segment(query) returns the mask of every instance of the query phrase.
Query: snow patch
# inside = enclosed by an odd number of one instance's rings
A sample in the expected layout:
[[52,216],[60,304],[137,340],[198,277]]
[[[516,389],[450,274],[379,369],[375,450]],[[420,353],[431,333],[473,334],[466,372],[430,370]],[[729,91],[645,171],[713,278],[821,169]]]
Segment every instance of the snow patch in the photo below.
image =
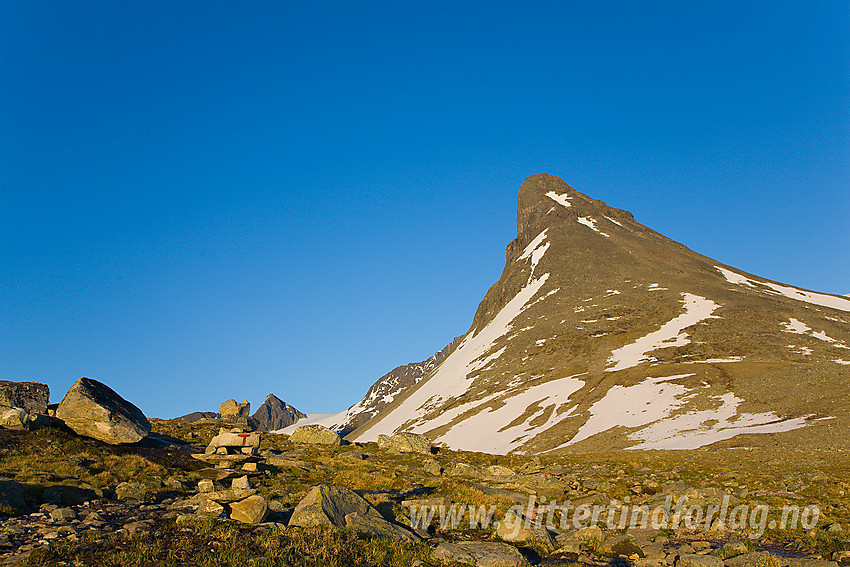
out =
[[554,191],[550,191],[544,194],[556,202],[567,208],[571,207],[571,198],[567,194],[557,195]]
[[835,359],[834,362],[843,365],[850,365],[850,361],[846,361],[842,359]]
[[590,418],[584,423],[571,440],[556,448],[560,448],[568,446],[618,426],[633,428],[643,426],[664,418],[688,401],[688,387],[670,381],[695,375],[691,373],[664,377],[652,377],[632,386],[615,385],[606,392],[605,396],[590,407]]
[[[547,430],[570,415],[571,411],[567,407],[570,396],[582,388],[585,382],[576,378],[583,373],[533,386],[521,392],[504,396],[497,400],[503,404],[497,408],[485,407],[484,404],[493,400],[492,396],[475,403],[481,410],[464,419],[435,440],[453,449],[485,452],[493,454],[505,454],[518,447],[531,438]],[[536,409],[520,423],[507,426],[536,404]],[[529,424],[547,412],[551,412],[548,419],[542,424],[533,426]],[[452,411],[456,417],[462,414]]]
[[550,242],[545,242],[547,229],[545,229],[530,242],[518,259],[521,260],[531,257],[531,273],[529,277],[529,283],[532,278],[536,267],[538,263],[550,246]]
[[663,325],[660,329],[642,337],[631,343],[613,351],[608,361],[613,366],[605,370],[609,372],[621,370],[636,366],[643,362],[650,362],[655,359],[644,356],[649,352],[661,348],[687,345],[690,341],[688,334],[683,332],[685,328],[692,326],[704,320],[717,317],[711,314],[721,306],[713,301],[700,296],[688,293],[682,293],[685,312]]
[[622,227],[623,226],[621,223],[614,219],[610,217],[603,215],[606,219],[615,224]]
[[305,425],[311,425],[315,424],[324,426],[333,429],[338,419],[346,414],[346,412],[342,412],[337,414],[307,414],[307,417],[301,418],[294,423],[284,428],[270,432],[272,433],[285,434],[290,435],[297,429]]
[[590,228],[594,231],[606,237],[611,237],[609,235],[600,231],[596,227],[596,222],[593,218],[589,217],[578,217],[577,222]]
[[740,362],[744,360],[744,357],[738,356],[732,356],[734,357],[722,358],[718,358],[695,361],[690,361],[682,363],[687,364],[712,363],[729,363]]
[[806,291],[793,287],[765,281],[758,281],[717,266],[714,267],[725,277],[728,282],[739,285],[744,285],[758,290],[756,284],[769,288],[769,290],[759,290],[774,295],[780,295],[788,298],[806,302],[812,304],[850,312],[850,300],[835,296],[814,292]]
[[720,408],[701,410],[695,410],[659,421],[630,435],[630,439],[643,441],[639,444],[628,448],[636,450],[667,449],[694,449],[742,434],[767,433],[775,433],[789,431],[815,423],[807,420],[810,416],[786,419],[782,419],[773,412],[755,413],[738,413],[738,406],[743,400],[731,392],[712,398],[720,402]]
[[432,374],[430,378],[373,426],[358,435],[357,441],[376,441],[379,434],[392,434],[405,426],[404,430],[414,430],[429,423],[424,416],[444,405],[447,400],[459,397],[467,391],[473,380],[472,375],[497,358],[505,349],[501,349],[491,354],[497,340],[508,333],[512,328],[512,321],[527,308],[527,305],[543,286],[549,277],[547,273],[523,287],[477,335],[468,334],[457,347]]

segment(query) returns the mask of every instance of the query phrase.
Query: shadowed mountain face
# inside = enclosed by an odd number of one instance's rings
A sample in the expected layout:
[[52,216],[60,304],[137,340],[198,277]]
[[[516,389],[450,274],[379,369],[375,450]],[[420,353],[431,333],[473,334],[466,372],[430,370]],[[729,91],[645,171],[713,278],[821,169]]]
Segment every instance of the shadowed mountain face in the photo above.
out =
[[802,290],[747,274],[694,252],[636,222],[631,214],[579,193],[555,176],[540,174],[526,179],[518,195],[517,238],[508,245],[506,266],[477,309],[470,329],[426,375],[393,391],[378,410],[365,399],[327,423],[339,429],[360,425],[348,438],[366,442],[397,431],[424,433],[452,448],[496,453],[592,450],[603,448],[684,449],[718,443],[725,445],[784,443],[846,445],[850,402],[850,299]]
[[250,419],[251,425],[257,429],[263,431],[274,431],[291,425],[299,419],[306,417],[306,415],[278,398],[274,394],[269,394],[262,405],[261,405]]

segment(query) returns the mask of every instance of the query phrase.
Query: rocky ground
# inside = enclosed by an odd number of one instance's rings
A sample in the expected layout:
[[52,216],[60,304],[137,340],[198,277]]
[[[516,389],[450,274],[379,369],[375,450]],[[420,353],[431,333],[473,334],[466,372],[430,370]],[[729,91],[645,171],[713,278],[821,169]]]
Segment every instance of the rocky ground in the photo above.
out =
[[[249,470],[218,475],[197,457],[220,431],[218,425],[152,420],[153,432],[147,439],[133,445],[109,445],[59,428],[0,432],[0,565],[436,565],[451,564],[500,565],[633,565],[637,567],[823,567],[850,562],[850,538],[840,525],[850,526],[848,461],[837,453],[784,454],[780,449],[746,448],[713,450],[569,455],[554,458],[457,452],[436,448],[426,453],[414,440],[404,443],[337,445],[296,442],[284,435],[263,434]],[[741,529],[717,526],[621,529],[615,520],[609,529],[606,518],[626,506],[662,504],[669,497],[705,506],[727,500],[732,505],[818,505],[821,514],[812,529],[783,530],[766,528],[763,536],[751,540],[752,525]],[[605,508],[596,527],[577,528],[571,523],[537,524],[553,501]],[[236,487],[265,504],[261,516],[235,521],[238,498],[223,498],[220,510],[208,510],[212,495],[232,493]],[[454,524],[438,511],[450,512],[452,505],[490,508],[503,527],[470,527],[468,513]],[[429,525],[410,530],[411,511],[437,509]],[[513,531],[509,513],[520,506],[519,529]]]

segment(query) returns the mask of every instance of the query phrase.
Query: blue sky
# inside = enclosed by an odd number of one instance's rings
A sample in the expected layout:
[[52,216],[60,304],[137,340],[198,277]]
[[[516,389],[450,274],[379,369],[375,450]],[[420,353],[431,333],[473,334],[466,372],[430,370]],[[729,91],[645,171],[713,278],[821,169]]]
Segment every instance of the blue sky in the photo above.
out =
[[78,376],[104,381],[155,418],[213,409],[226,398],[248,399],[256,408],[270,391],[306,412],[337,412],[358,400],[375,379],[398,364],[421,360],[467,330],[477,304],[504,268],[504,247],[515,235],[516,194],[523,178],[542,171],[558,175],[577,189],[633,213],[637,220],[702,253],[755,274],[819,291],[850,293],[850,154],[850,5],[846,2],[497,2],[181,3],[4,2],[0,11],[0,379],[46,381],[56,403]]

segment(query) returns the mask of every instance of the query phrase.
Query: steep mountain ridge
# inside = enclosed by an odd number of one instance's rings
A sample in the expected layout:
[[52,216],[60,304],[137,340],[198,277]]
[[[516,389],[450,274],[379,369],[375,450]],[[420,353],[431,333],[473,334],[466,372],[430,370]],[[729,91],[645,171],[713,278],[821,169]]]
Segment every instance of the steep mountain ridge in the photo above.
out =
[[[506,247],[506,268],[478,306],[469,331],[431,372],[406,388],[395,390],[391,399],[348,437],[362,441],[375,440],[379,434],[405,430],[426,434],[452,448],[496,453],[609,448],[687,448],[722,442],[744,434],[782,433],[784,442],[847,444],[848,385],[850,381],[850,301],[842,297],[803,290],[753,276],[712,260],[636,222],[631,214],[580,193],[556,177],[540,173],[525,180],[518,195],[517,237]],[[775,436],[750,436],[747,443],[764,443]],[[350,424],[358,412],[357,403],[343,416]],[[341,430],[340,415],[326,421]]]

